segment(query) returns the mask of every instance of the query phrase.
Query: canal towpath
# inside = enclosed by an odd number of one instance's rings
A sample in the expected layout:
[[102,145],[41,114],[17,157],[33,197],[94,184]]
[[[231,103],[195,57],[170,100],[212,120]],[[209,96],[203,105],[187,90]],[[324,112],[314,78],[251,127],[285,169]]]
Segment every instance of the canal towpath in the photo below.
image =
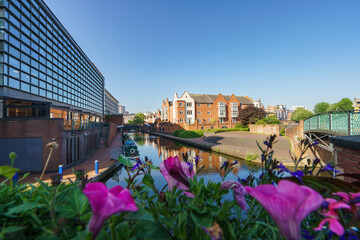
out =
[[[209,136],[197,138],[181,138],[173,136],[168,134],[157,132],[151,132],[152,134],[160,136],[174,140],[183,143],[187,144],[192,145],[224,154],[231,156],[245,159],[247,155],[254,153],[259,155],[258,159],[251,162],[260,162],[261,152],[256,143],[256,140],[260,146],[265,147],[263,143],[269,135],[237,131],[233,132],[222,132]],[[283,136],[277,136],[277,142],[274,146],[274,157],[278,160],[282,162],[286,166],[293,166],[293,163],[288,152],[293,150],[292,149],[289,139]]]
[[[99,164],[99,174],[103,173],[109,169],[116,167],[118,163],[117,159],[120,153],[122,146],[122,137],[121,133],[117,133],[112,142],[108,147],[104,148],[97,149],[95,153],[90,156],[87,160],[77,165],[63,170],[63,177],[64,181],[69,181],[70,178],[73,182],[76,178],[72,171],[83,169],[88,172],[87,174],[89,178],[93,178],[99,176],[95,174],[95,161],[97,160]],[[40,174],[31,174],[23,181],[31,183],[36,182],[35,178],[40,178]],[[51,182],[51,176],[58,173],[53,171],[52,173],[48,173],[44,174],[43,179],[41,179],[45,182]]]

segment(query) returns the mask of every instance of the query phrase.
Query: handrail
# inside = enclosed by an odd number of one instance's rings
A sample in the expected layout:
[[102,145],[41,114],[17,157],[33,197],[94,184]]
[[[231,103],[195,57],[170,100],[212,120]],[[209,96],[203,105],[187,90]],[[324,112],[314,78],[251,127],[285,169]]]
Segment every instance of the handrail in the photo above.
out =
[[332,132],[344,135],[360,135],[360,111],[352,110],[347,110],[345,111],[332,111],[320,114],[314,115],[304,120],[304,131],[309,131],[316,130]]
[[64,130],[83,130],[96,128],[100,128],[101,126],[101,122],[94,122],[86,120],[78,120],[64,119],[64,124],[63,126]]

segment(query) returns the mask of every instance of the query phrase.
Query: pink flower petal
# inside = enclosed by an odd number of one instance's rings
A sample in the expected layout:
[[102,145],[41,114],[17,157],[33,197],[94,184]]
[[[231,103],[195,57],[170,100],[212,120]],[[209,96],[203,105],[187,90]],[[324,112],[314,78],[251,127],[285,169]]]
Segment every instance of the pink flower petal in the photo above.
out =
[[325,201],[330,204],[335,203],[339,202],[335,199],[331,198],[326,198]]
[[342,209],[340,208],[347,209],[351,209],[351,208],[348,204],[340,202],[338,203],[333,203],[329,205],[329,209]]
[[246,202],[244,196],[247,192],[243,185],[240,183],[236,181],[224,181],[221,186],[221,188],[232,189],[233,189],[234,193],[235,200],[236,200],[238,204],[243,210],[247,211],[247,207]]
[[344,229],[343,227],[337,219],[331,219],[327,220],[329,221],[329,229],[333,232],[339,236],[343,236],[344,234]]
[[349,194],[342,192],[336,192],[338,193],[333,193],[333,195],[339,196],[342,197],[347,203],[350,199]]
[[300,226],[303,219],[311,212],[317,209],[322,204],[324,200],[321,195],[309,187],[297,185],[296,183],[282,179],[279,183],[277,188],[270,184],[261,185],[254,188],[245,187],[249,194],[258,200],[274,220],[277,223],[280,233],[288,239],[300,239]]
[[[168,184],[169,190],[172,191],[172,190],[176,185],[177,189],[185,190],[184,191],[185,196],[193,197],[195,195],[190,192],[186,191],[190,189],[182,182],[186,182],[188,183],[188,178],[192,178],[194,174],[194,172],[193,171],[189,172],[189,166],[187,163],[183,162],[180,163],[180,161],[178,157],[171,157],[161,162],[159,166],[162,174],[165,178]],[[174,178],[174,171],[177,178],[182,180],[183,181],[181,182]],[[172,168],[170,173],[169,167],[174,167]]]
[[356,193],[350,193],[350,194],[352,198],[353,199],[359,197],[360,197],[360,192]]
[[329,220],[329,218],[325,218],[327,219],[323,219],[319,224],[318,227],[314,228],[315,231],[322,231],[324,224],[328,222]]
[[107,188],[104,183],[99,182],[87,184],[83,192],[87,197],[90,203],[93,213],[88,226],[88,230],[93,233],[93,238],[94,240],[101,229],[103,224],[107,218],[116,213],[124,211],[137,211],[138,209],[135,202],[132,197],[128,189],[125,189],[120,186],[116,186],[109,190]]

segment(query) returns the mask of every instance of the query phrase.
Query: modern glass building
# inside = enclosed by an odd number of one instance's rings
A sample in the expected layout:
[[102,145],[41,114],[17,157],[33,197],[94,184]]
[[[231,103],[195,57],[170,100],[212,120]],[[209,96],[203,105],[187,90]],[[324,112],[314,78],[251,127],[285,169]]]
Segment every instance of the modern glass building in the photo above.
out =
[[107,113],[114,114],[119,114],[119,103],[117,99],[111,95],[111,94],[106,88],[105,91],[105,114],[109,114]]
[[62,118],[72,120],[80,120],[99,121],[104,113],[104,77],[82,50],[48,7],[43,0],[0,0],[0,118],[50,118]]

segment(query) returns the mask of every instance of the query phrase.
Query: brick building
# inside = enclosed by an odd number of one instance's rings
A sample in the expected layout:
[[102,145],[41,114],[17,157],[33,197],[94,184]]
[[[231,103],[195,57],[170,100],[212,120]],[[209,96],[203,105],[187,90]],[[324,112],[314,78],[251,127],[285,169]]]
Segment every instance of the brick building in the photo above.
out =
[[239,122],[238,114],[241,110],[253,104],[253,100],[247,96],[226,95],[220,94],[216,95],[206,94],[191,94],[185,91],[180,98],[176,92],[173,101],[171,102],[167,99],[162,102],[161,122],[166,123],[171,123],[177,126],[171,127],[167,124],[165,128],[170,131],[181,128],[188,130],[206,129],[223,128],[221,127],[232,128]]

